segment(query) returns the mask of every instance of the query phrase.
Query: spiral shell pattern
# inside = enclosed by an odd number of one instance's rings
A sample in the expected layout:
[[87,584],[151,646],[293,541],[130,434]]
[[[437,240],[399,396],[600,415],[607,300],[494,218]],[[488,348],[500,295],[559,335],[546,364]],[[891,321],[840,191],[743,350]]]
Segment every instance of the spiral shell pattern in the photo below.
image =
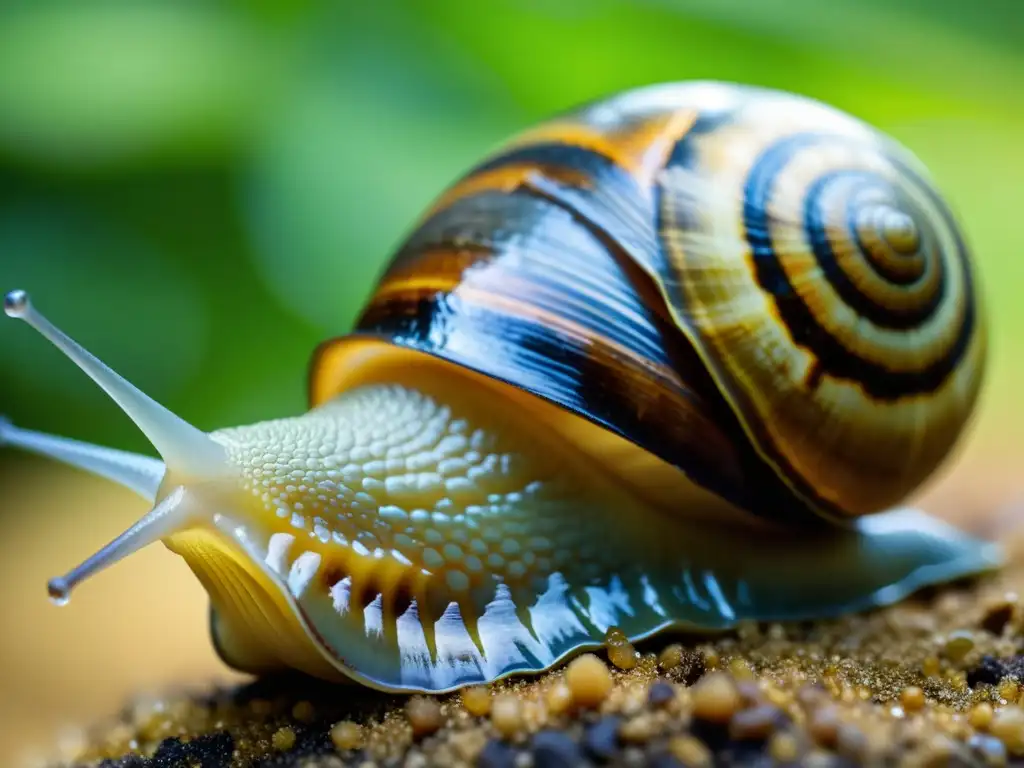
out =
[[829,512],[862,515],[896,503],[925,480],[953,447],[975,402],[983,368],[985,341],[970,255],[956,219],[916,159],[903,147],[850,117],[804,98],[759,92],[725,115],[700,121],[675,148],[661,181],[660,228],[673,302],[755,443],[798,493]]

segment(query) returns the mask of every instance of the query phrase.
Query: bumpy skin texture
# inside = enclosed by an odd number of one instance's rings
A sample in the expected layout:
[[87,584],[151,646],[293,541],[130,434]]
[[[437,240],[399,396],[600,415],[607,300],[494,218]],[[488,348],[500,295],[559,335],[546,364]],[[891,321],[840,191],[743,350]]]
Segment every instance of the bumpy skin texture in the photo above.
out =
[[527,447],[513,434],[501,435],[497,429],[476,427],[453,410],[420,392],[394,384],[362,388],[329,403],[305,418],[274,421],[241,430],[227,430],[219,434],[229,449],[230,460],[243,468],[244,486],[276,517],[267,524],[310,533],[338,560],[336,566],[352,576],[355,582],[375,580],[377,572],[399,567],[410,580],[427,568],[453,592],[468,592],[479,583],[484,569],[508,583],[530,583],[535,568],[543,574],[566,564],[578,550],[573,539],[577,522],[550,517],[529,521],[549,501],[572,493],[564,487],[557,454],[526,461]]
[[[262,615],[287,613],[288,606],[275,599],[269,577],[283,580],[288,594],[334,658],[390,685],[398,671],[392,668],[415,645],[416,663],[454,677],[466,659],[484,655],[482,631],[477,625],[501,589],[521,628],[532,623],[527,609],[548,590],[553,574],[565,574],[578,583],[595,583],[636,551],[626,536],[622,548],[601,548],[590,525],[606,531],[618,510],[630,507],[630,496],[610,483],[593,477],[592,467],[557,435],[538,429],[528,436],[514,426],[518,413],[495,411],[494,392],[463,382],[456,393],[449,377],[431,379],[423,374],[419,386],[434,390],[448,388],[446,400],[395,383],[359,387],[300,418],[274,421],[215,433],[242,477],[239,492],[248,503],[232,503],[229,517],[221,519],[221,532],[245,546],[267,573],[249,575],[264,583],[243,586],[244,577],[223,572],[233,558],[212,537],[195,531],[180,535],[174,547],[201,571],[217,603],[227,602],[228,626],[220,615],[213,622],[222,652],[240,666],[256,668],[275,665],[267,635],[281,636],[282,627],[246,619],[242,599],[265,605]],[[324,667],[312,655],[298,666],[319,675]],[[447,687],[457,678],[441,677],[420,684]],[[417,636],[401,639],[403,625]]]
[[[899,504],[950,453],[975,405],[985,365],[986,336],[968,249],[952,213],[913,154],[867,125],[823,104],[788,94],[720,83],[684,83],[629,90],[526,131],[444,193],[396,255],[358,325],[358,334],[425,351],[514,384],[591,419],[687,472],[694,479],[754,514],[808,523],[814,517],[850,518]],[[322,346],[313,370],[314,403],[343,390],[352,362],[351,337]]]
[[224,511],[213,515],[214,530],[196,528],[173,536],[168,545],[188,561],[211,595],[215,644],[229,664],[254,672],[292,667],[328,679],[352,679],[384,689],[441,691],[517,673],[543,671],[573,652],[600,644],[612,626],[637,639],[669,626],[724,629],[745,618],[776,619],[833,614],[895,599],[937,577],[950,578],[997,563],[994,551],[916,513],[880,516],[860,530],[822,534],[729,526],[703,513],[701,489],[675,486],[682,508],[669,510],[639,493],[626,476],[597,465],[564,431],[548,427],[511,395],[440,364],[416,367],[408,360],[412,384],[365,384],[304,415],[215,433],[242,476],[236,493],[224,499]]

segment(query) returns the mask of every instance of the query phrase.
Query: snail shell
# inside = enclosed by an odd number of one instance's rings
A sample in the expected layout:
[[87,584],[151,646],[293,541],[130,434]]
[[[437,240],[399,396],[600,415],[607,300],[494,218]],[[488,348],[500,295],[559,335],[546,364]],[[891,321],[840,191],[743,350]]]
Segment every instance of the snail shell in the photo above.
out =
[[[142,461],[129,479],[101,462],[90,465],[159,502],[145,520],[50,588],[59,597],[97,568],[158,537],[186,559],[211,595],[213,640],[234,667],[257,672],[286,667],[390,690],[437,691],[545,669],[601,640],[613,625],[635,640],[668,628],[723,629],[742,621],[819,617],[891,602],[922,586],[997,566],[1000,551],[912,510],[892,510],[927,479],[952,451],[976,404],[986,357],[985,329],[970,256],[954,217],[913,154],[870,127],[823,104],[789,94],[723,83],[683,83],[629,91],[567,113],[520,135],[444,192],[398,249],[352,333],[322,343],[313,357],[308,415],[204,434],[162,413],[141,424],[167,463],[157,468]],[[75,347],[21,300],[9,299],[8,313],[25,317],[75,358]],[[109,383],[113,374],[79,355],[76,360],[142,421],[148,410]],[[70,460],[56,440],[7,427],[6,440]]]
[[[932,473],[953,447],[974,407],[985,366],[986,340],[970,257],[957,223],[914,156],[870,127],[816,101],[762,89],[707,83],[647,87],[602,101],[528,131],[449,190],[400,249],[355,332],[421,350],[528,390],[614,431],[756,515],[807,518],[807,512],[839,519],[879,511],[900,502]],[[346,339],[321,346],[313,367],[312,402],[322,402],[342,387]]]

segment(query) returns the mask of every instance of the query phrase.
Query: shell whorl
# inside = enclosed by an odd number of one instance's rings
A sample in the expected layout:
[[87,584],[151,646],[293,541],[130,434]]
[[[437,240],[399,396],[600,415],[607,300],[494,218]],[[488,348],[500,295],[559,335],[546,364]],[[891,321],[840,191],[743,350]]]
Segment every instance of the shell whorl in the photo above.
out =
[[[949,454],[976,404],[986,353],[985,330],[967,247],[954,216],[919,162],[908,150],[861,121],[810,99],[769,90],[719,83],[683,83],[642,88],[593,103],[529,130],[462,178],[437,201],[391,262],[354,335],[418,349],[527,390],[605,427],[673,465],[730,502],[767,518],[802,522],[879,512],[911,494]],[[341,389],[344,340],[324,343],[313,365],[314,403]]]
[[916,158],[892,140],[831,108],[800,98],[760,92],[723,118],[700,120],[677,146],[661,178],[659,209],[666,277],[673,305],[756,444],[798,493],[829,512],[849,514],[876,512],[898,502],[927,478],[954,446],[975,403],[983,372],[985,337],[970,256],[958,223]]

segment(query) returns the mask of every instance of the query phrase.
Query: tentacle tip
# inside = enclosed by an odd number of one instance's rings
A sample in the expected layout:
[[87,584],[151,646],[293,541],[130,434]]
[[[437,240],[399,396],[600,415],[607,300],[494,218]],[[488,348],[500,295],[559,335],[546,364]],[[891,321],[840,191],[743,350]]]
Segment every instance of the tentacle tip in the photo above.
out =
[[4,299],[4,311],[7,316],[14,318],[20,318],[25,316],[31,308],[31,300],[29,295],[25,290],[15,289],[5,294]]
[[0,447],[4,446],[7,442],[8,437],[14,425],[12,421],[1,413],[0,415]]
[[53,603],[59,606],[64,606],[69,602],[70,598],[71,586],[68,580],[63,577],[57,577],[48,581],[47,586],[48,595]]

